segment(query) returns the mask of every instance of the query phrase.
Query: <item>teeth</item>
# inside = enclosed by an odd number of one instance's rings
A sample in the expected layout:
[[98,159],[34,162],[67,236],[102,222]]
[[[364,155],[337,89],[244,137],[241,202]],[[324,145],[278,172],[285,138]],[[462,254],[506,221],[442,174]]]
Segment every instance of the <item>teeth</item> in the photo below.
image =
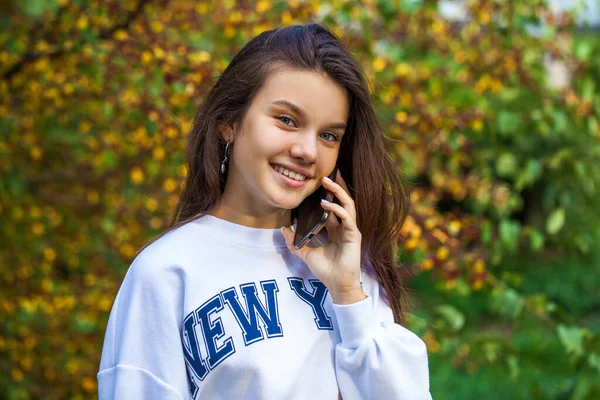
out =
[[274,166],[275,169],[279,172],[295,180],[302,181],[306,179],[306,176],[294,172],[282,167],[278,166]]

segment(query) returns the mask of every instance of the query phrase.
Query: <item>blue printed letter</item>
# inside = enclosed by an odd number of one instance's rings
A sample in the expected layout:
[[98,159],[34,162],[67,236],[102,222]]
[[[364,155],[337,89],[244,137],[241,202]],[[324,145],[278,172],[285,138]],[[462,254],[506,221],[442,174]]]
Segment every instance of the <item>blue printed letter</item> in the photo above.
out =
[[283,336],[282,328],[279,321],[277,299],[276,292],[279,291],[275,280],[269,280],[260,282],[264,294],[266,298],[266,309],[258,298],[255,283],[249,283],[240,285],[241,290],[246,303],[244,308],[240,303],[236,290],[233,287],[220,292],[224,302],[228,305],[244,333],[245,346],[264,339],[263,331],[258,323],[258,316],[262,320],[263,325],[266,329],[267,337],[271,338]]
[[207,349],[208,355],[207,359],[209,367],[212,370],[222,361],[235,352],[235,348],[231,337],[226,339],[221,347],[217,347],[216,340],[224,336],[224,332],[221,318],[217,318],[213,321],[210,320],[210,314],[223,310],[223,305],[220,296],[217,294],[196,310],[196,317],[202,329],[204,341]]
[[202,359],[195,330],[196,323],[194,317],[194,313],[192,312],[185,318],[183,323],[184,329],[184,336],[183,345],[184,357],[186,361],[186,369],[190,394],[191,394],[194,399],[198,391],[198,387],[194,381],[193,376],[194,375],[202,381],[207,375],[208,371]]
[[315,315],[315,322],[319,330],[332,330],[333,326],[331,320],[326,313],[323,306],[327,292],[327,288],[323,283],[316,279],[310,279],[309,282],[313,289],[312,294],[306,290],[303,279],[294,277],[288,278],[288,280],[291,288],[299,298],[311,306]]

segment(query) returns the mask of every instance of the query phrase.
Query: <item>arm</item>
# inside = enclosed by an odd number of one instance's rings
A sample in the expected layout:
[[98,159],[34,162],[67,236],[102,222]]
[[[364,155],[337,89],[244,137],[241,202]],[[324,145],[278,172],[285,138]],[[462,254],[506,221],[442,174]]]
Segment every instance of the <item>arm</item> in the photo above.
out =
[[357,226],[355,204],[339,171],[335,182],[323,177],[322,183],[324,187],[333,192],[341,204],[322,202],[321,207],[334,213],[337,218],[329,218],[326,225],[329,241],[327,245],[314,248],[306,247],[297,250],[293,245],[294,233],[288,226],[282,229],[289,250],[307,264],[308,268],[327,288],[331,297],[341,339],[335,349],[336,374],[341,394],[345,400],[373,399],[380,400],[427,400],[431,398],[429,392],[429,377],[426,347],[423,341],[402,326],[394,323],[391,309],[380,297],[376,278],[365,275],[365,293],[361,284],[361,254],[362,236]]
[[131,265],[120,288],[112,308],[106,332],[99,371],[97,375],[99,399],[166,399],[181,400],[188,397],[187,393],[186,372],[179,326],[183,288],[181,274],[177,268],[159,267],[157,261],[152,259],[147,252],[142,252]]
[[364,399],[391,400],[427,400],[432,398],[429,392],[429,372],[426,346],[418,336],[400,325],[394,323],[391,309],[379,294],[379,285],[374,281],[371,290],[367,290],[368,297],[352,304],[333,304],[341,339],[335,349],[335,358],[336,374],[340,391],[344,400]]

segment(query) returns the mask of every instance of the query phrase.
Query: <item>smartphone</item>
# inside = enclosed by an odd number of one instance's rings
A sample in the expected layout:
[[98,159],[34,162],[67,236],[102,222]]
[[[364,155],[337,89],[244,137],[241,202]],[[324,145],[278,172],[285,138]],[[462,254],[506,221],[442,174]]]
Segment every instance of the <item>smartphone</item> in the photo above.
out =
[[[292,222],[296,221],[296,227],[294,241],[295,249],[301,249],[322,230],[330,216],[330,212],[321,207],[321,198],[333,203],[334,194],[321,185],[317,190],[306,198],[292,213]],[[337,173],[337,165],[329,176],[332,181],[335,181]]]

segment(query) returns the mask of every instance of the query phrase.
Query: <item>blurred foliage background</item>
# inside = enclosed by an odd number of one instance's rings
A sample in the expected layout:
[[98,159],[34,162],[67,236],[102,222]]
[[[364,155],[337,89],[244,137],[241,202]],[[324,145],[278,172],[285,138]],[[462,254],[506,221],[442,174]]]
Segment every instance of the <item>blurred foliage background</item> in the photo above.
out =
[[398,260],[415,300],[408,326],[426,340],[430,354],[431,388],[433,399],[600,399],[600,178],[600,38],[597,30],[576,29],[574,14],[553,12],[543,0],[465,1],[462,18],[447,18],[436,0],[292,1],[34,0],[3,2],[0,8],[0,311],[0,399],[79,399],[96,397],[96,376],[108,313],[124,275],[138,248],[168,226],[184,176],[183,149],[195,108],[233,56],[253,35],[281,25],[322,20],[343,39],[365,70],[388,139],[386,143],[412,187],[413,208],[400,237]]

